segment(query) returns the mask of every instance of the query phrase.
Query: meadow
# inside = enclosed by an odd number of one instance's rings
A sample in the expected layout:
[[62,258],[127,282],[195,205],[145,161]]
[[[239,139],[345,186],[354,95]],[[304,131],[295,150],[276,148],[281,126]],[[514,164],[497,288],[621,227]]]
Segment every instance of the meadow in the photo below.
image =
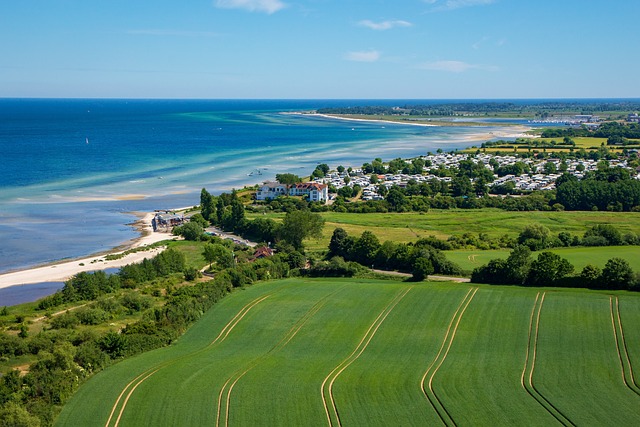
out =
[[640,295],[623,292],[608,294],[597,291],[521,288],[445,283],[407,283],[351,279],[289,279],[258,284],[231,294],[210,310],[174,345],[128,359],[103,371],[83,385],[64,408],[56,423],[61,426],[93,425],[116,426],[143,425],[367,425],[600,425],[604,424],[631,425],[640,423],[640,392],[632,369],[640,369],[640,334],[634,326],[639,321]]
[[[603,268],[608,260],[614,257],[618,257],[627,260],[631,266],[635,267],[640,259],[640,247],[636,246],[608,246],[604,247],[581,247],[553,248],[545,250],[555,253],[568,260],[575,268],[575,272],[578,273],[588,264]],[[477,267],[487,264],[491,259],[499,258],[506,259],[509,255],[510,249],[479,251],[477,250],[454,250],[445,252],[447,258],[456,263],[464,270],[470,271]],[[533,252],[531,256],[535,259],[540,252]]]
[[[553,235],[564,231],[581,237],[588,228],[598,224],[611,224],[622,233],[633,232],[637,234],[640,230],[640,212],[544,211],[521,212],[488,208],[475,210],[469,209],[460,209],[442,210],[432,209],[425,213],[369,213],[365,214],[326,212],[320,215],[326,220],[322,238],[305,241],[306,248],[313,250],[326,250],[334,229],[340,227],[346,230],[350,235],[359,236],[365,231],[370,231],[376,235],[381,242],[388,240],[405,243],[414,242],[420,238],[432,236],[446,240],[449,236],[470,233],[477,235],[483,233],[492,239],[505,235],[516,237],[528,225],[536,223],[548,227]],[[281,213],[267,213],[266,216],[278,221],[285,216]],[[258,214],[250,214],[248,218],[255,218]]]

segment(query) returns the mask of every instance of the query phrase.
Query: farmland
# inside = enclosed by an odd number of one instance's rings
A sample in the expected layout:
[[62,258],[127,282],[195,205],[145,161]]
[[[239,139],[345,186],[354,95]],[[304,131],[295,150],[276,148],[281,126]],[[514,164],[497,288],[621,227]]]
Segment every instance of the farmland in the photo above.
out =
[[333,425],[499,425],[606,424],[631,425],[640,423],[640,392],[634,374],[640,367],[640,334],[635,326],[639,320],[640,296],[626,292],[606,293],[591,291],[432,283],[409,284],[396,282],[350,279],[289,279],[259,284],[233,293],[213,308],[172,346],[127,359],[96,375],[80,388],[58,417],[58,425]]

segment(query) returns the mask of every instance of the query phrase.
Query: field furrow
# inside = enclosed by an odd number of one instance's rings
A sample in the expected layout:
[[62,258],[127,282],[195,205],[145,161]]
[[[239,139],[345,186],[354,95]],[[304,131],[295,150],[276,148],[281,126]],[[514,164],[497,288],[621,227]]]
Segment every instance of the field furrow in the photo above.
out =
[[441,421],[447,426],[456,425],[455,421],[452,419],[451,415],[438,397],[433,388],[433,379],[445,360],[450,350],[462,317],[479,288],[469,290],[456,310],[450,322],[439,350],[437,354],[425,372],[421,380],[421,389],[429,402],[438,415]]
[[623,327],[621,321],[619,306],[619,298],[611,296],[610,299],[610,307],[612,326],[614,337],[616,344],[620,365],[622,380],[629,389],[640,396],[640,391],[635,382],[635,378],[633,368],[631,364],[627,346]]
[[582,293],[558,292],[548,293],[544,309],[541,316],[535,374],[533,379],[539,391],[576,425],[630,425],[640,423],[640,397],[625,386],[624,380],[621,374],[618,348],[612,328],[610,296],[594,293]]
[[407,283],[358,279],[310,279],[297,278],[254,285],[226,297],[171,346],[140,355],[111,366],[83,385],[58,417],[57,425],[122,427],[144,425],[291,426],[330,425],[334,426],[513,425],[640,425],[640,395],[636,377],[640,367],[640,296],[623,291],[611,296],[598,291],[520,288],[446,283]]
[[541,296],[538,292],[531,314],[528,341],[529,339],[524,367],[521,378],[521,385],[527,392],[534,399],[552,416],[559,422],[567,427],[575,425],[560,411],[537,390],[533,382],[533,376],[535,369],[535,365],[537,354],[537,346],[539,333],[540,319],[542,308],[546,294],[544,291]]
[[457,425],[551,425],[558,424],[557,420],[528,394],[522,383],[522,370],[527,356],[532,307],[536,300],[537,292],[526,289],[509,289],[500,287],[491,289],[481,288],[477,293],[459,325],[456,338],[433,383],[433,388]]
[[640,390],[640,328],[637,326],[640,325],[640,299],[633,296],[625,295],[619,298],[619,303],[618,310],[620,327],[622,328],[625,339],[625,349],[629,358],[630,367],[633,371],[633,384]]

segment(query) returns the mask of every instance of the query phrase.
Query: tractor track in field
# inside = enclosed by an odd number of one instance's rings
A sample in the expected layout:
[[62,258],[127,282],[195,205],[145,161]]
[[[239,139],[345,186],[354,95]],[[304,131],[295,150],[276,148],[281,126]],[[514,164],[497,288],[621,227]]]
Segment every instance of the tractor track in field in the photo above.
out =
[[610,309],[612,325],[618,359],[620,364],[622,380],[627,387],[638,396],[640,396],[640,389],[636,382],[624,334],[619,307],[619,298],[616,296],[610,296]]
[[551,415],[559,422],[566,426],[575,426],[575,424],[537,390],[533,382],[533,377],[537,353],[537,348],[540,320],[542,308],[546,294],[546,291],[541,294],[538,292],[531,312],[528,336],[528,344],[526,353],[525,362],[521,377],[521,385],[530,396],[535,400]]
[[[404,292],[400,291],[395,296],[380,313],[374,321],[351,354],[333,369],[325,378],[321,386],[321,395],[325,412],[329,427],[342,426],[341,420],[333,394],[333,386],[336,380],[341,374],[345,370],[354,362],[355,362],[366,349],[380,327],[394,308],[407,294],[413,288],[407,288]],[[331,412],[329,409],[329,403],[331,406]],[[328,382],[328,390],[326,387]],[[332,414],[335,419],[332,418]]]
[[[472,299],[473,299],[479,288],[470,288],[458,306],[452,317],[439,350],[436,356],[427,369],[421,379],[420,388],[425,397],[439,417],[445,426],[456,426],[456,423],[433,389],[433,380],[436,374],[444,362],[452,346],[457,330],[462,318]],[[428,376],[428,387],[425,387],[425,382]]]
[[[231,395],[233,389],[240,379],[257,366],[267,356],[285,347],[298,333],[320,310],[327,303],[330,298],[343,289],[345,285],[323,297],[311,307],[308,312],[296,322],[277,344],[272,347],[269,351],[251,362],[248,368],[238,374],[238,371],[228,378],[224,384],[218,396],[216,420],[216,427],[220,426],[222,417],[224,417],[224,426],[228,426],[230,409]],[[223,411],[223,401],[225,402]]]
[[[229,334],[235,327],[247,314],[250,310],[273,294],[272,293],[260,297],[246,304],[224,327],[216,338],[205,347],[201,349],[170,361],[165,362],[147,370],[130,381],[124,388],[113,405],[108,419],[104,427],[109,427],[114,416],[119,406],[120,408],[118,415],[112,427],[117,427],[126,408],[128,402],[137,387],[158,371],[175,363],[185,358],[199,354],[207,350],[217,343],[223,342]],[[127,394],[121,406],[120,403],[126,392]]]

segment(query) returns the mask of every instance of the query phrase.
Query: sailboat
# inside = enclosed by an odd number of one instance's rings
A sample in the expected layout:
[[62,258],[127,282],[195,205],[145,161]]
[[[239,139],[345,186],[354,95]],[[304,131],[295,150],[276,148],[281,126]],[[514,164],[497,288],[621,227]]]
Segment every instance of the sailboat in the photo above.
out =
[[86,144],[90,144],[89,143],[88,137],[84,138],[86,139]]

